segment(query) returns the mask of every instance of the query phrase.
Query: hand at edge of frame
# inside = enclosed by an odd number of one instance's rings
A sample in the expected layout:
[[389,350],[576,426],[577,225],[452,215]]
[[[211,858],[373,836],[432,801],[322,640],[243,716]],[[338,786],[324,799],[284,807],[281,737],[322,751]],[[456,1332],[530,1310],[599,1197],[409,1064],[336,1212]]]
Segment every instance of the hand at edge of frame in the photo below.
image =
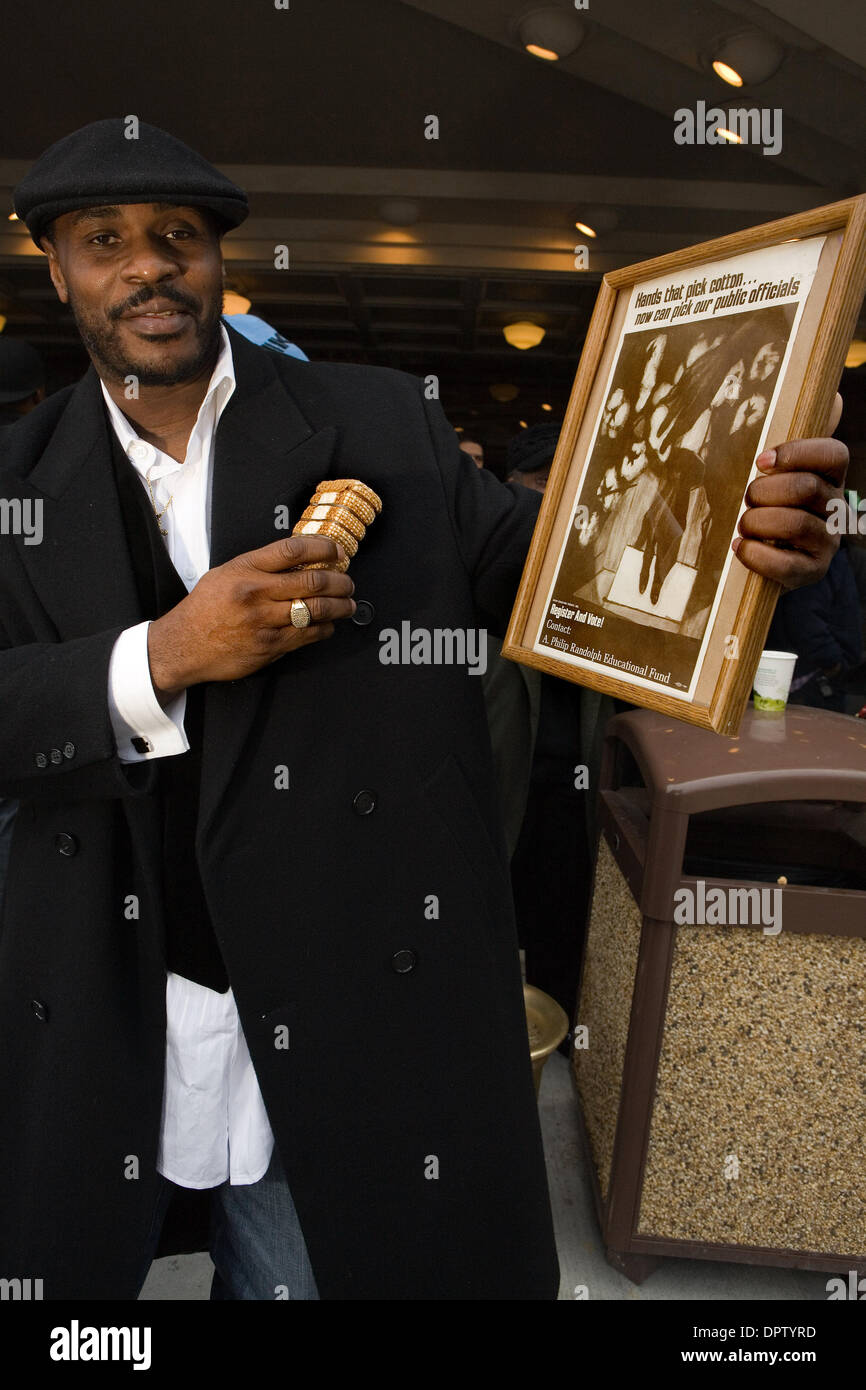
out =
[[[841,498],[848,466],[848,450],[841,441],[828,437],[812,439],[785,442],[762,454],[756,462],[763,475],[751,482],[746,494],[747,509],[739,523],[740,536],[731,545],[740,561],[755,572],[790,589],[818,582],[825,575],[839,544],[838,538],[827,529],[827,505],[832,499]],[[837,393],[827,429],[834,430],[841,415],[842,401]]]

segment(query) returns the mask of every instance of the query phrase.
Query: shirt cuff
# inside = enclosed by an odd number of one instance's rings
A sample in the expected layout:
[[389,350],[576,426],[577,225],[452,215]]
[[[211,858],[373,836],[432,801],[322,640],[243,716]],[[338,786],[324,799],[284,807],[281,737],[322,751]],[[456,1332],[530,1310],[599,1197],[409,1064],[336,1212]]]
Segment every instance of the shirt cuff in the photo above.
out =
[[108,696],[109,712],[119,757],[122,762],[130,763],[180,754],[188,750],[189,746],[183,723],[186,704],[186,691],[182,692],[163,708],[160,704],[153,689],[148,657],[147,639],[149,620],[121,632],[114,645],[109,665]]

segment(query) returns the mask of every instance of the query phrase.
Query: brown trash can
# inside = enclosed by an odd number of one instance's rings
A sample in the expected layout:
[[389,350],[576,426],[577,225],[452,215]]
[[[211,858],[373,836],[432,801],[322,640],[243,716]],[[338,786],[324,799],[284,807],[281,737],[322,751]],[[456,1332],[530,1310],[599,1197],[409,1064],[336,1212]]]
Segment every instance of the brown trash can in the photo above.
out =
[[806,1268],[837,1273],[866,1272],[866,726],[851,717],[790,705],[782,715],[747,710],[738,739],[727,739],[643,709],[618,716],[607,727],[599,796],[600,835],[571,1059],[608,1261],[639,1283],[665,1255]]

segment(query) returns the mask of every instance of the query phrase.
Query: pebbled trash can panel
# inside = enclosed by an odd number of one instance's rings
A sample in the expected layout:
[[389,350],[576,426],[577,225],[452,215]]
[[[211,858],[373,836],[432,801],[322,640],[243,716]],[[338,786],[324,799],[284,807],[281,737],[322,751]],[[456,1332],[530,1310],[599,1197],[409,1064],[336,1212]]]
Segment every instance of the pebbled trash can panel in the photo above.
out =
[[638,1224],[638,1234],[732,1245],[823,1252],[856,1257],[866,1250],[866,939],[793,933],[770,938],[757,929],[725,926],[684,926],[677,929]]
[[587,936],[584,967],[575,1024],[588,1027],[588,1048],[573,1050],[573,1064],[602,1195],[608,1194],[618,1116],[618,1110],[642,926],[641,913],[604,837],[600,838],[592,910]]
[[571,1056],[598,1214],[609,1262],[640,1283],[663,1257],[675,1256],[842,1271],[866,1267],[866,737],[856,721],[822,711],[797,711],[767,723],[748,710],[737,741],[679,724],[646,710],[621,714],[607,724],[597,810],[601,831],[576,1021],[590,1027],[589,1049]]

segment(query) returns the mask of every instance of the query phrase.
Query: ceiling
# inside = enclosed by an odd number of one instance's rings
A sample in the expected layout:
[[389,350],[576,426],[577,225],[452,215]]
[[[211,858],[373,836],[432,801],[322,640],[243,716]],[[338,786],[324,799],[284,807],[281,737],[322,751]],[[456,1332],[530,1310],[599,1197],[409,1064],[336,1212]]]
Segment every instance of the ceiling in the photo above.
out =
[[[592,0],[580,14],[586,33],[576,52],[554,65],[527,56],[515,38],[515,21],[542,0],[291,0],[286,10],[267,3],[241,9],[227,0],[138,0],[134,10],[41,0],[39,21],[5,34],[0,204],[11,205],[11,189],[43,148],[72,129],[107,114],[132,114],[168,129],[205,153],[250,193],[251,217],[224,241],[230,279],[259,313],[314,357],[378,362],[441,378],[443,399],[452,419],[480,423],[499,437],[547,403],[563,410],[599,279],[606,270],[866,189],[866,39],[861,0],[722,0]],[[6,331],[43,345],[56,381],[76,375],[84,361],[70,317],[55,300],[41,256],[20,225],[0,218],[0,310],[8,319]],[[770,157],[749,146],[680,146],[673,139],[674,111],[701,101],[782,109],[782,152]],[[726,35],[754,28],[782,43],[785,60],[768,82],[733,94],[706,67]],[[548,330],[542,345],[524,354],[506,345],[500,328],[515,316],[533,318]],[[493,402],[487,387],[498,380],[516,383],[522,393],[504,409]],[[578,218],[600,224],[593,242],[574,231]],[[274,270],[276,245],[289,246],[290,269]],[[387,220],[382,206],[388,199],[414,203]],[[574,248],[588,245],[588,269],[575,269]],[[424,138],[430,115],[438,117],[438,140]]]

